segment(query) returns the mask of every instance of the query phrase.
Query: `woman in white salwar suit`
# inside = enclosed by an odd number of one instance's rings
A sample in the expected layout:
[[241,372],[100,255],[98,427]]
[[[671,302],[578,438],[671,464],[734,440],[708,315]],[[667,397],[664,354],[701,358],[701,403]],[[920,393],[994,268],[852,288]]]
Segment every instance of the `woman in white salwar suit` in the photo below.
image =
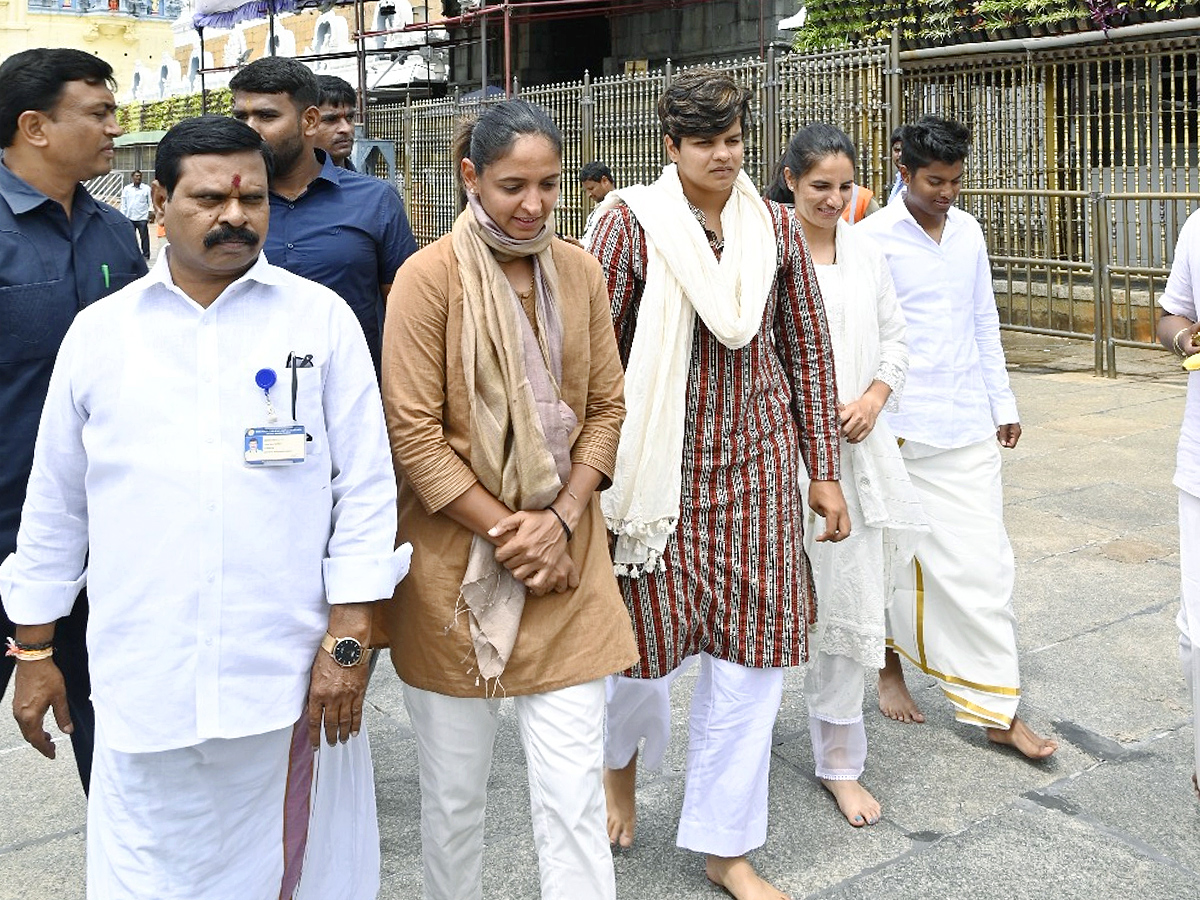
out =
[[851,534],[845,541],[817,543],[810,536],[821,533],[815,522],[805,524],[805,549],[811,563],[818,602],[818,619],[812,660],[804,678],[816,775],[833,796],[848,822],[856,827],[878,822],[881,804],[857,782],[865,767],[867,744],[862,712],[866,672],[883,665],[886,635],[885,611],[894,571],[911,560],[919,533],[928,529],[917,498],[906,473],[894,436],[879,413],[895,405],[904,383],[908,362],[904,322],[885,257],[873,241],[840,219],[854,184],[854,147],[843,131],[819,122],[802,129],[791,139],[768,197],[784,202],[792,201],[816,269],[833,342],[842,434],[843,488],[851,518]]

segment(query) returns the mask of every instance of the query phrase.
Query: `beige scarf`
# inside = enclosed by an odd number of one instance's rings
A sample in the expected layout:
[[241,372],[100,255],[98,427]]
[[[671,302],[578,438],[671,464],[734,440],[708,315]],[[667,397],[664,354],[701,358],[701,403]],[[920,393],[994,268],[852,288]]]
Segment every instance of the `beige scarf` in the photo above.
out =
[[[464,305],[461,350],[470,408],[471,466],[482,486],[511,510],[544,509],[553,501],[570,476],[570,435],[578,421],[570,407],[561,400],[559,386],[562,375],[562,322],[557,303],[558,279],[550,248],[554,233],[552,218],[537,237],[524,242],[511,239],[489,217],[474,194],[452,228],[452,241],[463,287]],[[479,675],[487,682],[499,678],[509,658],[517,636],[527,588],[495,559],[494,548],[484,537],[474,535],[461,588],[459,612],[467,611]],[[534,257],[536,332],[500,267],[501,262],[520,256]]]
[[696,314],[722,344],[734,350],[745,346],[758,334],[778,265],[776,237],[769,211],[745,173],[741,171],[720,216],[725,248],[718,262],[701,226],[689,208],[675,165],[668,165],[653,186],[638,185],[611,192],[605,199],[606,208],[625,201],[645,233],[648,253],[647,275],[625,380],[627,414],[621,434],[612,486],[601,497],[607,526],[617,537],[613,555],[616,574],[631,575],[663,568],[662,554],[679,518],[681,495],[681,471],[693,332]]

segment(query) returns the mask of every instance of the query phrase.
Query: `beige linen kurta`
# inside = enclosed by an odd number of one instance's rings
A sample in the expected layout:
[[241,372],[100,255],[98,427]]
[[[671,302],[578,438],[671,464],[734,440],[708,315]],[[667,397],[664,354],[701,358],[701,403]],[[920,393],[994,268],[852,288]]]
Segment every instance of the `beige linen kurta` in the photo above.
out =
[[[478,677],[466,613],[455,614],[472,534],[440,511],[478,481],[470,467],[469,405],[461,357],[463,290],[449,234],[411,257],[398,273],[389,298],[384,333],[382,380],[385,410],[399,489],[399,540],[413,543],[412,568],[392,599],[380,604],[377,622],[387,631],[396,672],[410,686],[453,696],[482,696],[494,688]],[[568,546],[581,578],[576,589],[526,600],[517,641],[496,693],[514,695],[544,692],[582,683],[628,668],[638,659],[630,621],[615,580],[602,516],[595,493]],[[622,369],[617,352],[604,280],[598,262],[583,250],[556,239],[551,248],[559,277],[563,340],[562,396],[580,420],[571,438],[573,463],[590,465],[604,474],[603,489],[612,473],[624,410]]]

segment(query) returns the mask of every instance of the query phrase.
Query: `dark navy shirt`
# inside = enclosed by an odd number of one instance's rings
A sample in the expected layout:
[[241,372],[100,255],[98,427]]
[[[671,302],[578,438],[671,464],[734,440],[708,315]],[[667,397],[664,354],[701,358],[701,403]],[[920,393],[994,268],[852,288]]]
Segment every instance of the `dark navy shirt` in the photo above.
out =
[[80,184],[76,189],[70,221],[62,206],[25,182],[0,163],[0,559],[13,552],[32,462],[36,433],[55,357],[65,333],[79,310],[148,272],[129,221],[112,207],[94,200]]
[[417,249],[400,196],[384,180],[338,168],[324,151],[316,150],[323,168],[301,196],[292,201],[274,193],[270,194],[270,222],[263,250],[269,262],[330,288],[348,303],[361,325],[378,374],[380,365],[384,300],[379,286],[392,283],[401,264]]

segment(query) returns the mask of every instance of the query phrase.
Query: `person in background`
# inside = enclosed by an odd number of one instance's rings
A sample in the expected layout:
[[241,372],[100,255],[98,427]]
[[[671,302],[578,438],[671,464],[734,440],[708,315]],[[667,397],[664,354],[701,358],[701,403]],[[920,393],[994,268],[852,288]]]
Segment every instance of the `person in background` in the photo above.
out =
[[[0,560],[14,551],[33,460],[38,423],[60,343],[77,312],[146,273],[147,268],[128,222],[117,210],[93,199],[80,182],[108,173],[112,168],[115,138],[123,132],[116,121],[111,65],[81,50],[38,48],[13,54],[0,67],[0,144],[4,149],[0,172],[0,340],[0,554]],[[64,676],[74,758],[85,793],[89,787],[93,737],[93,717],[86,642],[88,608],[86,595],[81,592],[57,624],[52,638],[55,661]],[[18,656],[0,654],[0,697],[4,694]],[[5,609],[0,609],[0,638],[12,640],[15,626]],[[53,759],[54,745],[45,747]]]
[[[1180,658],[1196,721],[1200,724],[1200,555],[1195,551],[1200,544],[1200,371],[1193,369],[1189,372],[1185,411],[1179,438],[1174,483],[1178,490],[1181,582],[1181,602],[1178,617]],[[1180,231],[1166,288],[1159,301],[1164,313],[1157,326],[1157,335],[1161,343],[1186,361],[1196,361],[1200,348],[1200,213],[1192,213]],[[1200,771],[1200,727],[1195,732],[1195,753],[1192,786],[1200,799],[1196,772]]]
[[879,678],[879,706],[885,716],[906,723],[924,722],[924,715],[906,687],[900,655],[937,679],[959,722],[983,728],[991,742],[1009,746],[1033,760],[1053,755],[1059,744],[1036,733],[1016,714],[1021,695],[1015,616],[1012,600],[1015,571],[1014,555],[1004,524],[1000,448],[1015,448],[1021,434],[1016,402],[1008,380],[986,243],[976,218],[956,207],[970,142],[970,129],[956,121],[928,116],[904,129],[901,167],[907,189],[902,197],[856,227],[879,243],[887,259],[906,324],[910,361],[904,397],[888,422],[902,443],[901,454],[931,528],[917,546],[913,563],[897,574],[897,588],[888,610],[890,645]]
[[614,578],[598,494],[611,478],[624,408],[621,371],[601,268],[585,251],[555,237],[553,213],[562,179],[562,135],[543,109],[522,100],[497,103],[458,129],[453,153],[468,202],[450,233],[417,253],[401,270],[390,297],[384,345],[383,399],[399,481],[399,539],[414,542],[414,571],[381,611],[417,743],[421,793],[421,828],[425,900],[481,898],[487,791],[501,696],[513,698],[527,770],[543,900],[612,900],[615,896],[613,859],[606,840],[603,783],[604,677],[631,665],[637,658],[630,622]]
[[834,798],[847,821],[855,827],[877,823],[881,815],[880,803],[858,782],[866,763],[867,741],[863,718],[865,677],[883,666],[886,636],[886,606],[892,590],[891,573],[910,563],[917,539],[927,526],[894,436],[880,412],[895,407],[903,389],[908,363],[904,323],[886,260],[877,245],[839,216],[853,195],[855,148],[847,135],[831,125],[816,123],[799,130],[790,140],[767,198],[792,202],[815,266],[833,343],[840,406],[842,482],[851,521],[851,534],[843,541],[818,543],[812,539],[821,526],[812,515],[805,526],[805,549],[812,567],[819,612],[812,661],[806,672],[804,688],[817,777]]
[[586,222],[581,242],[584,247],[588,245],[600,211],[600,205],[609,192],[615,189],[615,181],[610,168],[602,162],[594,161],[583,166],[579,173],[579,180],[583,188],[584,192],[595,205]]
[[340,77],[320,73],[317,78],[320,91],[318,105],[320,116],[315,146],[326,151],[335,164],[350,171],[356,171],[351,159],[354,146],[355,130],[355,121],[357,114],[357,95],[352,85]]
[[905,189],[905,183],[901,171],[901,156],[903,144],[904,130],[905,126],[901,125],[892,131],[889,142],[891,163],[895,170],[895,174],[888,197],[889,204],[902,196]]
[[612,486],[603,496],[604,517],[615,536],[614,562],[639,643],[640,663],[610,680],[605,757],[610,842],[627,847],[634,841],[636,774],[643,740],[643,765],[657,767],[670,740],[670,683],[697,657],[701,666],[690,714],[687,771],[677,845],[704,855],[706,877],[740,900],[780,899],[784,894],[759,875],[747,855],[766,841],[772,731],[782,697],[784,669],[807,660],[807,629],[814,602],[802,538],[805,513],[800,477],[809,472],[808,505],[827,522],[817,541],[844,539],[851,525],[840,486],[838,413],[832,347],[816,280],[798,223],[787,208],[761,198],[742,168],[751,93],[723,73],[703,68],[685,71],[661,96],[657,111],[670,164],[654,184],[619,189],[607,196],[590,247],[606,271],[618,343],[626,369],[626,417]]
[[151,254],[150,250],[149,221],[151,217],[151,207],[150,186],[143,184],[143,173],[139,170],[134,170],[131,175],[131,183],[123,188],[120,199],[122,213],[132,224],[140,242],[143,255],[148,261]]
[[[373,602],[391,594],[406,565],[407,548],[395,549],[395,486],[376,378],[353,315],[332,291],[268,264],[260,250],[269,215],[270,150],[253,129],[222,116],[187,119],[166,132],[157,149],[153,198],[171,241],[151,273],[80,312],[64,339],[48,392],[16,553],[0,565],[0,594],[18,627],[17,718],[26,741],[46,755],[53,749],[42,721],[50,708],[61,727],[69,722],[56,653],[41,651],[86,579],[92,602],[89,631],[96,716],[95,767],[88,806],[87,887],[90,900],[290,899],[306,865],[316,873],[339,863],[343,900],[374,900],[379,872],[369,873],[306,842],[321,827],[320,808],[352,836],[372,833],[373,795],[343,789],[333,804],[309,803],[314,748],[348,741],[361,727]],[[302,370],[285,365],[300,354],[311,364]]]
[[401,200],[391,185],[379,179],[338,168],[327,151],[315,147],[320,115],[317,76],[300,61],[283,57],[268,57],[252,62],[232,77],[233,117],[254,127],[273,149],[277,169],[271,192],[271,225],[263,250],[272,263],[330,288],[348,303],[358,319],[378,373],[380,364],[382,326],[386,299],[397,270],[417,248]]

